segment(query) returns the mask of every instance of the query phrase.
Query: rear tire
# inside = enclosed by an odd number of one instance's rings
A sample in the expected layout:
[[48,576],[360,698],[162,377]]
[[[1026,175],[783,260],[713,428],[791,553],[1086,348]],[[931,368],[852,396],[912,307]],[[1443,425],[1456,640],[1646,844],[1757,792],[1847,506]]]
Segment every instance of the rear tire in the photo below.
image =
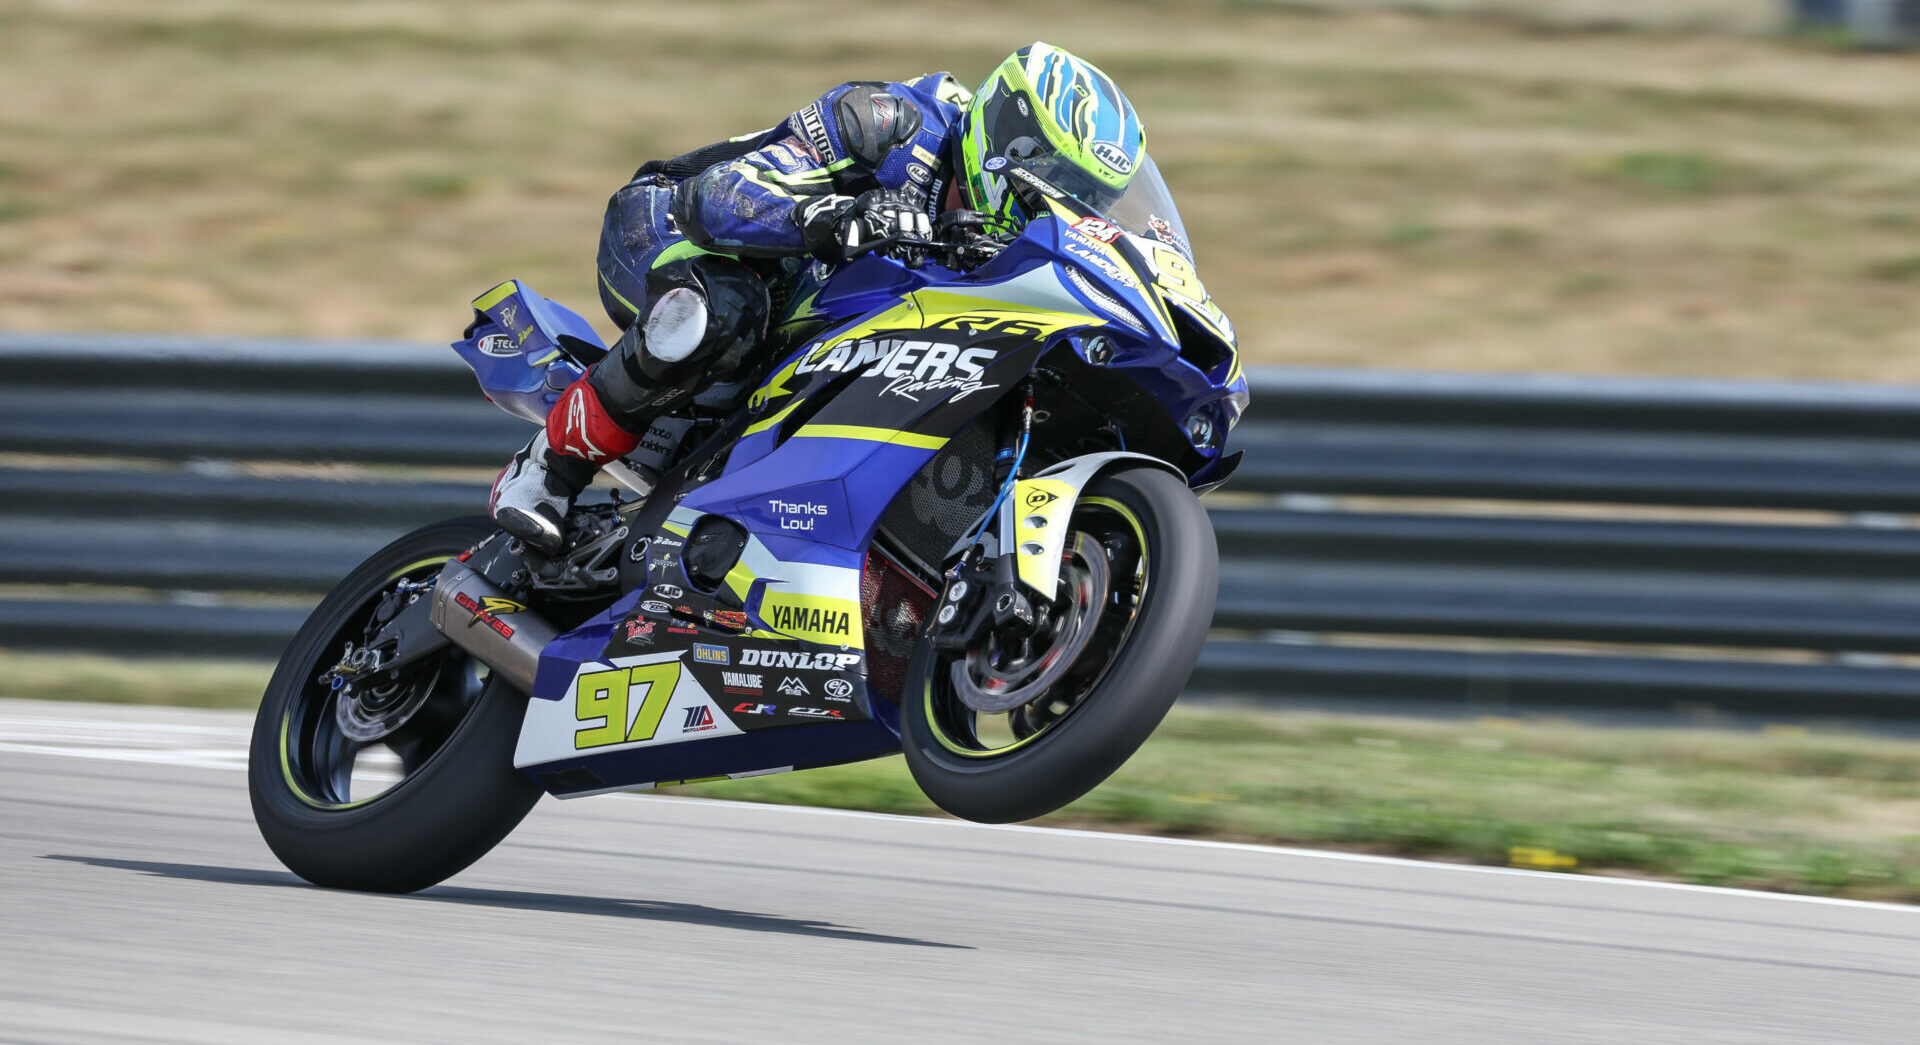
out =
[[[400,583],[431,579],[446,562],[496,531],[486,517],[466,517],[426,526],[390,544],[353,571],[322,601],[292,640],[264,694],[250,746],[249,790],[257,825],[271,850],[291,871],[317,886],[403,894],[433,885],[469,866],[508,834],[544,793],[511,764],[527,698],[498,676],[481,679],[485,669],[451,644],[402,675],[430,690],[423,704],[392,737],[360,745],[340,735],[335,715],[336,692],[317,680],[361,634],[380,596]],[[403,773],[399,782],[373,796],[355,799],[354,760],[377,743],[392,748]]]
[[979,822],[1002,823],[1031,819],[1063,807],[1092,790],[1130,757],[1155,729],[1186,684],[1206,638],[1217,596],[1218,550],[1207,514],[1183,481],[1158,467],[1134,467],[1100,474],[1083,489],[1070,526],[1096,539],[1111,562],[1113,582],[1103,598],[1100,638],[1079,652],[1073,668],[1043,696],[1009,713],[1011,743],[996,744],[981,715],[960,700],[952,675],[954,668],[923,641],[903,697],[903,750],[913,777],[930,799],[952,815]]

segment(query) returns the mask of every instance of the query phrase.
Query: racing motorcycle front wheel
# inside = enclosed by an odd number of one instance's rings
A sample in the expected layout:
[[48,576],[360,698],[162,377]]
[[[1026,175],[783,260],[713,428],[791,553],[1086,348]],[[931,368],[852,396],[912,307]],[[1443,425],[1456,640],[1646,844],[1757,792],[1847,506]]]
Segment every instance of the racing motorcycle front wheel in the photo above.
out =
[[1156,728],[1188,680],[1208,632],[1217,596],[1218,562],[1215,538],[1206,513],[1182,479],[1156,467],[1139,466],[1103,473],[1084,488],[1072,511],[1058,592],[1032,634],[1013,642],[983,635],[962,654],[947,657],[923,641],[903,701],[903,749],[914,779],[933,802],[956,817],[1000,824],[1031,819],[1067,805],[1093,789],[1129,758]]
[[467,517],[429,525],[395,541],[353,570],[318,606],[289,643],[263,697],[250,746],[249,789],[256,822],[268,846],[290,871],[319,886],[405,894],[435,884],[477,860],[516,827],[543,792],[511,765],[527,697],[452,644],[395,671],[363,670],[380,652],[369,644],[382,621],[413,601],[432,598],[431,583],[445,563],[495,532],[489,518]]

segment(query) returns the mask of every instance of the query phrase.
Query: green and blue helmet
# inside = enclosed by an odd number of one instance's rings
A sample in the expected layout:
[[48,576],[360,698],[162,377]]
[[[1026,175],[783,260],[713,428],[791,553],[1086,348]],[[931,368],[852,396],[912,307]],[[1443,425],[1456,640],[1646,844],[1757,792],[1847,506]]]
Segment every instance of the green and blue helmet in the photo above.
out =
[[1111,78],[1089,63],[1047,43],[1037,42],[1010,55],[981,85],[962,114],[954,148],[962,200],[969,208],[997,215],[1010,228],[1019,228],[1031,217],[1008,188],[1001,170],[1016,162],[1038,176],[1101,210],[1121,195],[1141,162],[1145,143],[1144,130],[1130,103]]

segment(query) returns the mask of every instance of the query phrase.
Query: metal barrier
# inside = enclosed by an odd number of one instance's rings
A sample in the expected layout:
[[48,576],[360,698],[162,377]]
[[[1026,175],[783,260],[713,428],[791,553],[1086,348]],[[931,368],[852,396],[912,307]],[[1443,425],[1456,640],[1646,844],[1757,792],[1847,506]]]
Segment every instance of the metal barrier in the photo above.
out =
[[[1672,709],[1676,704],[1762,713],[1920,719],[1920,626],[1920,537],[1904,514],[1920,512],[1920,387],[1268,369],[1255,373],[1254,409],[1233,436],[1248,458],[1226,492],[1209,500],[1224,560],[1216,631],[1192,686],[1199,692],[1497,711],[1512,708]],[[421,522],[482,510],[488,478],[530,430],[487,404],[452,352],[418,345],[12,335],[0,338],[0,644],[25,648],[274,656],[314,600],[372,549]]]

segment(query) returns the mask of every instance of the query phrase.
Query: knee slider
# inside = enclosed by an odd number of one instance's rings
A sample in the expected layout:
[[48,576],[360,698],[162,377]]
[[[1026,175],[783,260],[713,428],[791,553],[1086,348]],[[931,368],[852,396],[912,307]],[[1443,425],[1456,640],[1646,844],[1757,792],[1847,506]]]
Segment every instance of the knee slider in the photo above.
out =
[[[644,351],[649,358],[642,365],[655,380],[671,380],[667,367],[676,375],[696,366],[703,371],[701,383],[729,380],[736,375],[753,350],[763,344],[771,312],[771,297],[763,280],[740,262],[713,255],[699,255],[654,273],[670,286],[657,294],[644,325]],[[648,361],[666,365],[656,374]]]

